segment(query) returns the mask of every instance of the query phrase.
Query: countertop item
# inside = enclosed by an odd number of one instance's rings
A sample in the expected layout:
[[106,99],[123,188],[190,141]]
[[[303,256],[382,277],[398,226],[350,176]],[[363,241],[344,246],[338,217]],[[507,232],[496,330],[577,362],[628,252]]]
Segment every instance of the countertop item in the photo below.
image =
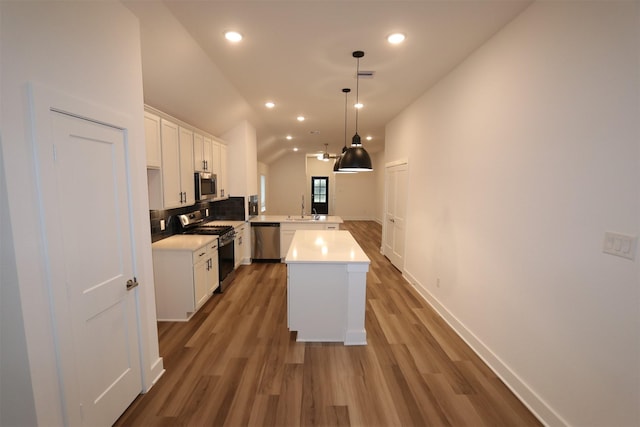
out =
[[178,234],[158,241],[152,244],[152,250],[177,250],[194,251],[217,239],[218,237],[214,235],[192,235]]
[[249,222],[262,222],[297,223],[301,222],[303,223],[307,222],[312,223],[320,222],[325,223],[343,223],[342,217],[338,216],[319,215],[319,219],[315,220],[311,219],[311,215],[306,215],[302,218],[298,215],[260,215],[251,219]]
[[297,230],[293,238],[285,259],[285,263],[347,263],[351,264],[356,263],[364,263],[369,264],[370,260],[363,251],[349,232],[345,230]]

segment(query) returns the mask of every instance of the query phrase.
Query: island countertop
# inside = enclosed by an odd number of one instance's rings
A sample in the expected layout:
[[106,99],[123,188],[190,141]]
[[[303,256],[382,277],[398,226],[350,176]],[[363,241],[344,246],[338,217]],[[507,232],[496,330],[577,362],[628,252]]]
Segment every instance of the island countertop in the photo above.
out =
[[345,263],[349,264],[360,263],[370,264],[370,260],[363,251],[349,232],[345,230],[297,230],[294,236],[285,259],[285,263]]

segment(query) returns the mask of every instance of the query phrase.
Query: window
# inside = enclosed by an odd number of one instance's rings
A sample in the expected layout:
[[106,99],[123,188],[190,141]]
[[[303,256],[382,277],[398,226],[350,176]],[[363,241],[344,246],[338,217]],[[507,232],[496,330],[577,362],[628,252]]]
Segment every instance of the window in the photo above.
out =
[[264,175],[260,175],[260,212],[265,212],[266,210],[266,176]]

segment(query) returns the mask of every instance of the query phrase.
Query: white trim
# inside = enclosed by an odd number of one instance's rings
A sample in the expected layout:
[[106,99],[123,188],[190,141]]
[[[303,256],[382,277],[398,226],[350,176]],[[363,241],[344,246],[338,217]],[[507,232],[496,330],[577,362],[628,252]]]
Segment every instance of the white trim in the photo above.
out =
[[399,159],[397,160],[385,163],[385,169],[390,167],[402,165],[407,164],[408,166],[408,159]]
[[558,414],[538,395],[505,363],[473,333],[415,278],[411,273],[406,270],[403,273],[403,277],[420,295],[445,321],[456,333],[489,367],[516,396],[544,425],[553,426],[568,426],[569,424]]

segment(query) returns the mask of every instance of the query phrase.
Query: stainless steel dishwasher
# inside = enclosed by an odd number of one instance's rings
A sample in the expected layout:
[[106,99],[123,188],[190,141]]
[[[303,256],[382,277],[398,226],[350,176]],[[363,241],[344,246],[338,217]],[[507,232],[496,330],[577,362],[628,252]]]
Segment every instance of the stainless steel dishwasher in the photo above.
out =
[[276,262],[280,262],[280,223],[260,222],[251,222],[252,240],[252,246],[251,255],[252,261],[265,262],[269,261]]

